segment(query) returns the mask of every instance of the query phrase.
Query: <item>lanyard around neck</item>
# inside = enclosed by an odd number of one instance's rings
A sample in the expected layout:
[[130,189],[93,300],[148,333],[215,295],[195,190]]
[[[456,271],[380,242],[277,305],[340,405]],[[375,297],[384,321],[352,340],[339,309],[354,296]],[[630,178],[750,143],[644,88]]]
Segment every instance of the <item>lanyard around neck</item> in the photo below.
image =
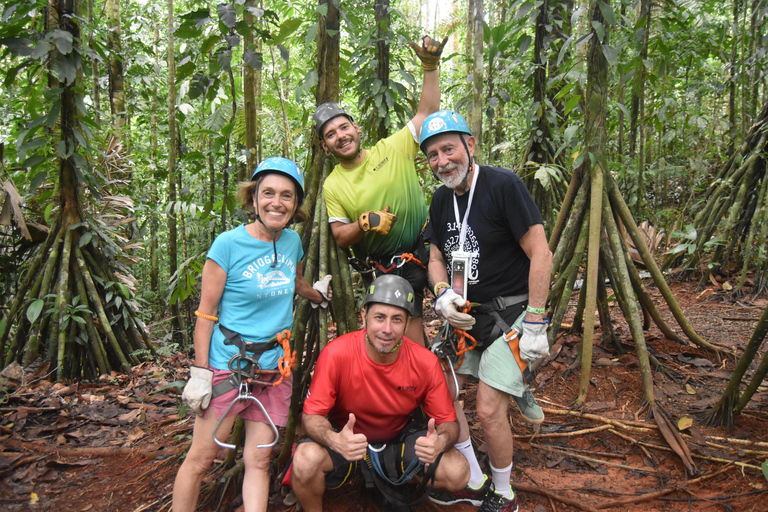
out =
[[464,245],[468,224],[468,219],[473,199],[474,193],[476,189],[476,183],[479,172],[479,166],[474,167],[474,172],[467,207],[463,219],[460,218],[456,193],[454,192],[453,199],[454,211],[457,225],[461,223],[459,243],[459,251],[464,251]]

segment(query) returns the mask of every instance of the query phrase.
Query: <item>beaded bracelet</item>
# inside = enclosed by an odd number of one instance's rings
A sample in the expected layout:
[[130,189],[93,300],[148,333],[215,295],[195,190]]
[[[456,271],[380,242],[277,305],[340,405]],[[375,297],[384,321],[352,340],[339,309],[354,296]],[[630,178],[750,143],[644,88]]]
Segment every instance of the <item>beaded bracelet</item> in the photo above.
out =
[[434,291],[434,295],[437,296],[438,294],[438,288],[441,286],[445,286],[446,288],[450,288],[450,286],[448,283],[444,282],[438,282],[440,283],[436,283],[433,290]]
[[195,311],[195,316],[205,319],[210,320],[215,322],[218,321],[218,317],[210,315],[204,314],[198,311]]

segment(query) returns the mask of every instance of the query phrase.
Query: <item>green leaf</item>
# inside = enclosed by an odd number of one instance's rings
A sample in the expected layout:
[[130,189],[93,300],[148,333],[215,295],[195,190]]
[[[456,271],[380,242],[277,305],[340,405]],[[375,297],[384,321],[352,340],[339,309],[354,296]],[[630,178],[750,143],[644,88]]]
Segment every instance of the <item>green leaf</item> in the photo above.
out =
[[32,43],[32,41],[26,38],[14,37],[9,38],[4,38],[0,39],[0,45],[6,45],[11,52],[23,56],[30,56],[32,52],[30,46]]
[[764,477],[768,480],[768,459],[766,459],[762,464],[761,466]]
[[231,28],[235,27],[236,21],[236,14],[234,6],[230,4],[217,4],[217,10],[219,17],[221,21],[226,27]]
[[57,75],[64,83],[71,84],[75,81],[78,67],[75,63],[71,54],[60,56],[56,67]]
[[55,206],[55,204],[51,202],[46,207],[44,211],[44,218],[46,222],[46,223],[50,224],[51,218],[51,213],[53,209]]
[[249,49],[243,55],[243,61],[248,65],[257,70],[262,70],[263,64],[262,55],[253,51]]
[[293,18],[284,21],[280,26],[280,30],[279,34],[275,37],[274,41],[277,43],[282,43],[285,39],[291,35],[301,26],[302,20],[299,18]]
[[79,241],[79,247],[83,247],[89,243],[91,241],[92,237],[92,233],[90,232],[85,232],[81,237]]
[[532,42],[532,38],[528,35],[525,35],[520,38],[518,42],[519,54],[522,54],[521,55],[527,51],[530,46]]
[[283,60],[287,63],[288,63],[290,59],[290,55],[288,49],[284,46],[281,44],[279,44],[278,47],[281,56]]
[[608,45],[602,45],[602,52],[609,64],[609,65],[614,66],[617,64],[618,54],[616,50],[612,46]]
[[42,310],[44,306],[44,300],[40,299],[37,299],[28,307],[27,312],[27,318],[30,323],[34,324],[39,317]]
[[52,35],[53,41],[58,51],[62,54],[66,55],[71,53],[73,48],[73,37],[70,32],[59,29],[53,29]]
[[223,70],[228,71],[231,67],[231,59],[232,51],[228,49],[223,51],[217,56],[216,60]]
[[580,99],[580,95],[574,95],[567,100],[565,104],[564,115],[568,115],[579,103]]
[[605,35],[605,26],[601,23],[596,21],[592,21],[592,26],[594,30],[598,37],[598,41],[602,43],[604,39]]
[[30,183],[29,189],[29,193],[32,194],[36,191],[39,186],[44,182],[47,177],[47,171],[41,171],[34,176]]
[[610,26],[616,26],[616,21],[615,14],[612,7],[608,4],[602,1],[598,1],[598,6],[606,22]]

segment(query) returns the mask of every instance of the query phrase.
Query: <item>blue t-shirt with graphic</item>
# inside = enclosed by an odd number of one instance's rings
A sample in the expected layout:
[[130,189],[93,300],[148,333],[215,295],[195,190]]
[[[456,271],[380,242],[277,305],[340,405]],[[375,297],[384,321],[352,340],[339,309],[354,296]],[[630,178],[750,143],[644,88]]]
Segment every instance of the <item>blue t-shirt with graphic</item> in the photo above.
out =
[[[295,288],[296,267],[304,255],[299,235],[294,230],[284,229],[277,243],[277,263],[273,268],[274,254],[273,244],[256,239],[247,233],[242,225],[217,236],[206,257],[216,262],[228,274],[219,307],[219,322],[215,325],[210,346],[209,364],[216,369],[227,369],[231,357],[240,351],[233,345],[224,345],[225,338],[219,327],[219,323],[232,331],[239,332],[246,342],[267,342],[283,329],[290,329],[293,323],[293,299]],[[280,346],[262,354],[259,361],[263,369],[273,369],[277,367],[278,358],[284,354]]]

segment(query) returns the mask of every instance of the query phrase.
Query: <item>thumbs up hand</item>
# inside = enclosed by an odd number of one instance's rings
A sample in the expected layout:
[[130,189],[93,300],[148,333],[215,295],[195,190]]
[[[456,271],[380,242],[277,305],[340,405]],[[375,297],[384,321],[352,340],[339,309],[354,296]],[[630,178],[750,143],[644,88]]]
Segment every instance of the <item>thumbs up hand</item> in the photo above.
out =
[[434,418],[430,418],[429,421],[426,435],[418,438],[415,443],[415,454],[418,456],[419,460],[427,464],[433,463],[441,452],[441,449],[439,441],[439,435],[436,431]]
[[353,413],[350,413],[348,422],[337,435],[331,449],[342,455],[347,461],[352,461],[361,460],[364,456],[366,452],[368,443],[365,434],[354,434],[355,417]]

